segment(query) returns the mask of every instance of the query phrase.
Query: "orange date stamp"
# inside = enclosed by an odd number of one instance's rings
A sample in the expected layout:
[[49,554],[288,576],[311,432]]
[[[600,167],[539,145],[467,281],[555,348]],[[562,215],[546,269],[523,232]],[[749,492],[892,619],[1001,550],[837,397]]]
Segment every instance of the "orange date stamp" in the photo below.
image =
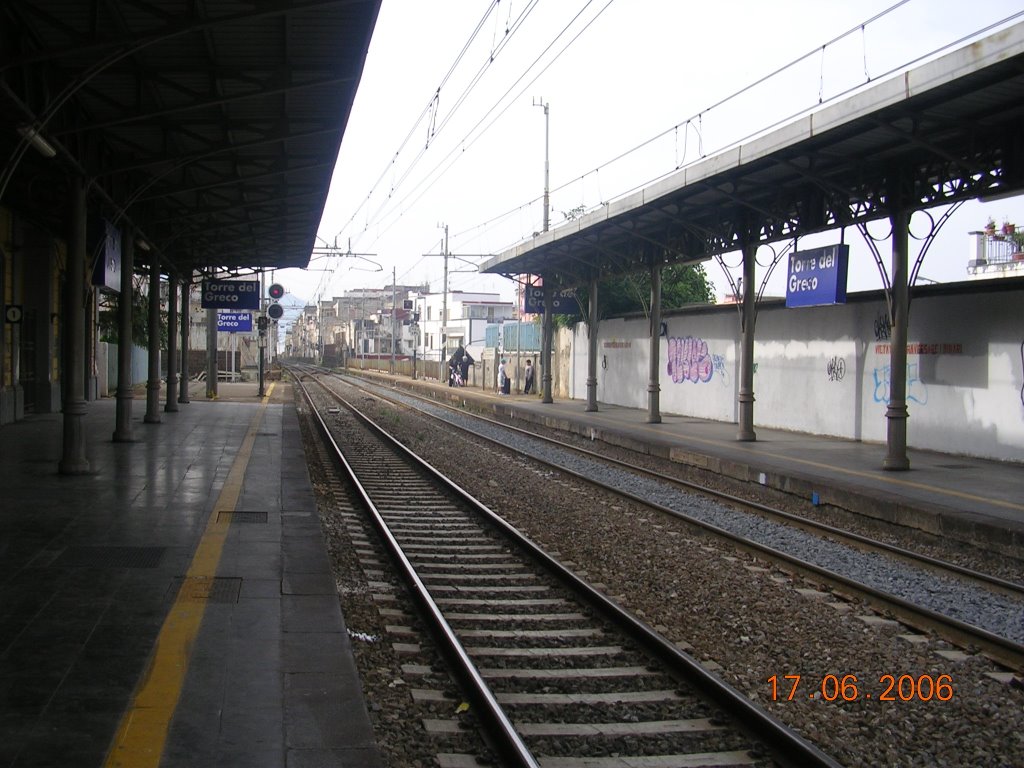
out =
[[839,675],[829,674],[814,678],[797,674],[773,675],[766,680],[771,686],[770,701],[791,701],[803,698],[850,702],[864,700],[874,700],[886,702],[933,701],[950,701],[954,696],[953,678],[948,673],[935,676],[928,674],[916,676],[905,674],[898,675],[884,674],[879,677],[876,687],[852,674]]

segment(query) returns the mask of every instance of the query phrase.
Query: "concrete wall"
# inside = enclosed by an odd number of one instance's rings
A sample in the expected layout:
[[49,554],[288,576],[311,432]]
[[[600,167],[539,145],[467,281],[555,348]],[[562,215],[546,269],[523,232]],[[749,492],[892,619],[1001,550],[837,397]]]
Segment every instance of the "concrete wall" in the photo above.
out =
[[[916,290],[911,306],[907,371],[908,443],[909,447],[1004,460],[1024,462],[1024,281],[997,281]],[[754,393],[754,425],[884,443],[889,385],[889,325],[885,298],[880,292],[852,295],[845,306],[788,309],[778,300],[762,303],[756,322]],[[736,423],[739,369],[740,317],[735,305],[679,311],[665,317],[669,335],[660,339],[661,410],[667,413]],[[649,340],[647,318],[605,320],[599,325],[598,401],[646,410],[649,373]],[[580,324],[571,340],[570,394],[574,399],[586,399],[587,353],[586,327]]]

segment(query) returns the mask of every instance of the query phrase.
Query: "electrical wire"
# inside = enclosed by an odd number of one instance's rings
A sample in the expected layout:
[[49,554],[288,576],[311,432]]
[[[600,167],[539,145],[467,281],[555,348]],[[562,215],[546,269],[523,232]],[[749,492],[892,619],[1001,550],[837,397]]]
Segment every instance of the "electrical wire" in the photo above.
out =
[[343,228],[339,231],[339,235],[349,228],[365,204],[372,196],[409,142],[424,119],[429,116],[442,89],[456,69],[458,65],[483,27],[486,20],[498,5],[499,0],[492,0],[468,39],[451,65],[425,107],[416,120],[404,139],[367,194],[362,204],[358,206]]
[[[401,186],[417,166],[428,150],[432,141],[447,125],[482,79],[486,71],[493,63],[538,4],[539,0],[531,0],[502,39],[497,48],[492,48],[487,58],[474,75],[469,83],[457,98],[453,106],[439,125],[433,128],[428,138],[406,170],[395,182],[392,186],[392,193]],[[373,217],[379,216],[392,196],[388,195],[381,203]],[[440,88],[434,98],[439,99]],[[436,120],[436,109],[433,114]]]
[[[395,221],[386,225],[378,237],[387,232],[404,213],[404,209],[413,206],[476,141],[480,139],[515,102],[517,98],[556,62],[565,52],[608,8],[615,0],[609,0],[600,10],[535,76],[520,89],[519,93],[506,104],[478,133],[474,134],[494,111],[567,32],[582,14],[595,0],[588,0],[584,6],[545,48],[473,127],[468,131],[466,135],[419,183],[386,214],[384,219],[398,214]],[[424,184],[428,184],[418,196],[411,198]],[[445,163],[449,164],[441,170]]]

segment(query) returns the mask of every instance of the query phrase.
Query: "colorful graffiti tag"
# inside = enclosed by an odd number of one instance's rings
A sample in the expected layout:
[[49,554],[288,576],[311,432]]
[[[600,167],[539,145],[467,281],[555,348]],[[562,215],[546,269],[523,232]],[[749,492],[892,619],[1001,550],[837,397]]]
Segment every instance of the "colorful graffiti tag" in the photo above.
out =
[[[927,385],[918,377],[918,363],[909,363],[907,367],[906,392],[906,401],[926,405],[928,401],[928,392]],[[888,403],[891,384],[891,366],[885,365],[874,369],[872,373],[874,387],[873,392],[873,398],[876,403]]]
[[668,338],[667,372],[674,383],[689,381],[696,383],[710,382],[715,369],[713,358],[709,353],[707,342],[700,338],[688,336],[686,337],[672,337]]

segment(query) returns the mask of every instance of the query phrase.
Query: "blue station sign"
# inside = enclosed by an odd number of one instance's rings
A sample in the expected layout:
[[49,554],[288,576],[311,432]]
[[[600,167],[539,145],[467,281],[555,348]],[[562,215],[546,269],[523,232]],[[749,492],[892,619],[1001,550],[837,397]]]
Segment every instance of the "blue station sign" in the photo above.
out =
[[252,314],[248,312],[219,312],[217,315],[217,330],[223,332],[252,332]]
[[849,247],[846,243],[791,253],[789,257],[786,303],[786,307],[799,307],[841,304],[846,302]]
[[202,281],[202,309],[260,309],[260,294],[259,281],[221,280],[211,279]]

